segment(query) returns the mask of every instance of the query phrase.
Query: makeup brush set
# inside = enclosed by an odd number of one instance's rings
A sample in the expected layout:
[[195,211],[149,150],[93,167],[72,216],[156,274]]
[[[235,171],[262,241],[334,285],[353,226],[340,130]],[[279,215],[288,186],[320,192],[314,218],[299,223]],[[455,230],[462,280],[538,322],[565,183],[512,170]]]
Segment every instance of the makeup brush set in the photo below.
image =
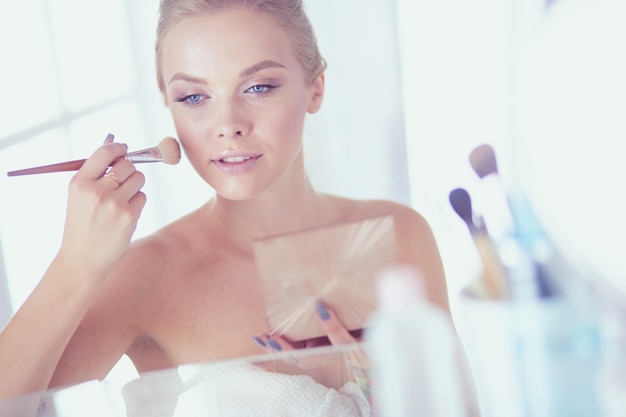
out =
[[469,192],[463,188],[456,188],[449,193],[450,205],[466,225],[472,237],[483,266],[480,276],[463,289],[461,295],[462,318],[467,327],[466,342],[469,357],[477,376],[477,390],[484,403],[486,415],[527,416],[553,415],[582,416],[598,415],[597,398],[594,393],[597,369],[600,363],[602,346],[597,314],[589,297],[580,296],[577,285],[578,273],[543,231],[526,199],[515,194],[508,193],[500,177],[493,147],[483,143],[469,154],[469,162],[480,180],[477,195],[483,198],[480,214],[474,210]]
[[[549,297],[555,289],[543,272],[543,265],[546,260],[546,253],[552,252],[552,246],[542,231],[525,200],[512,200],[505,188],[500,176],[494,148],[488,144],[482,144],[471,151],[469,161],[474,171],[480,180],[479,188],[483,212],[479,213],[474,209],[470,193],[464,188],[453,189],[449,195],[449,201],[453,209],[466,225],[474,243],[482,264],[482,272],[480,277],[464,289],[470,295],[480,298],[495,300],[504,300],[522,296]],[[520,217],[524,217],[526,221],[520,221]],[[523,216],[518,215],[523,211]]]

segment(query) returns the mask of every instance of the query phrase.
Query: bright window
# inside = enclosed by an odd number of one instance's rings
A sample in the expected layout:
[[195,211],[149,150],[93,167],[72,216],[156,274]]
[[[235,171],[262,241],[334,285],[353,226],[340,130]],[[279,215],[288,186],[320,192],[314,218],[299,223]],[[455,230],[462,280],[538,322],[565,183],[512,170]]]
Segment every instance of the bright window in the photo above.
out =
[[[130,49],[131,30],[126,3],[121,0],[101,2],[84,2],[72,0],[41,0],[35,8],[31,2],[13,2],[0,4],[0,49],[3,54],[0,83],[4,98],[0,103],[0,161],[3,171],[0,181],[2,204],[0,211],[0,227],[5,266],[13,308],[19,306],[40,278],[59,245],[64,217],[67,186],[71,173],[64,173],[8,178],[4,173],[9,170],[88,156],[102,141],[108,132],[113,132],[119,139],[140,147],[147,142],[145,128],[146,122],[138,84],[135,79],[137,61]],[[151,227],[149,220],[141,226]]]

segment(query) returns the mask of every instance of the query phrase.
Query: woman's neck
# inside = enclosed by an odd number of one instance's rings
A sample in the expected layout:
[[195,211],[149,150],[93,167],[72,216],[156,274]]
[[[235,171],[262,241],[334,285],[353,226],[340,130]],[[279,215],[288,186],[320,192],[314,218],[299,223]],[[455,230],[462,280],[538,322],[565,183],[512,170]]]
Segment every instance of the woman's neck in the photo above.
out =
[[317,225],[321,216],[324,216],[324,197],[315,191],[306,176],[300,185],[287,189],[282,189],[276,192],[270,189],[257,196],[248,200],[230,200],[216,194],[207,204],[206,209],[212,231],[228,237],[234,242],[238,242],[243,246],[248,246],[253,239],[304,229]]

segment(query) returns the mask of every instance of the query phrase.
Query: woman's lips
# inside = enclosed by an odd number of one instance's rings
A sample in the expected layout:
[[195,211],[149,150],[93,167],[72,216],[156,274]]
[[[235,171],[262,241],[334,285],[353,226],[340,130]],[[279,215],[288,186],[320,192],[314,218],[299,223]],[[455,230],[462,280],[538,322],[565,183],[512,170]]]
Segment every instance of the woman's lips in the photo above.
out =
[[229,173],[239,173],[246,172],[254,168],[261,155],[232,155],[228,156],[225,156],[219,159],[212,160],[217,168],[224,172]]

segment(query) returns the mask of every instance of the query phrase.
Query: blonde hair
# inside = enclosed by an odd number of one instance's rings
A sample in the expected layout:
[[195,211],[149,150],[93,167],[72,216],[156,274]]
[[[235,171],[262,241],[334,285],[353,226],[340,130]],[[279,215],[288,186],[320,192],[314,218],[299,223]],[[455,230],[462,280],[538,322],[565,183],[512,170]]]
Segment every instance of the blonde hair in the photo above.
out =
[[319,51],[317,40],[310,22],[304,10],[302,0],[161,0],[160,4],[155,49],[155,61],[157,80],[159,88],[165,97],[165,88],[161,66],[162,46],[163,40],[171,28],[183,19],[203,13],[210,13],[232,7],[245,7],[265,14],[285,30],[294,47],[295,52],[303,68],[307,82],[312,85],[315,80],[326,68],[326,63]]

